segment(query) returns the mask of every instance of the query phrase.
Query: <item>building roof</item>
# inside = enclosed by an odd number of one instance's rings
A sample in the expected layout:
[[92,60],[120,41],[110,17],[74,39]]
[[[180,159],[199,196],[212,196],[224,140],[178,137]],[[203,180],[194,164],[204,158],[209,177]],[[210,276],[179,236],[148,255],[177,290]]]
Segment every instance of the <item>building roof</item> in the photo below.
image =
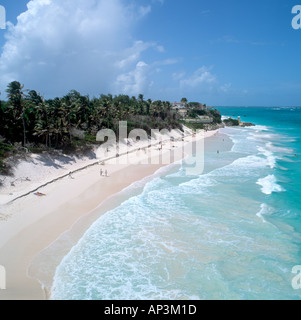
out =
[[181,103],[175,102],[173,104],[174,108],[182,108],[182,109],[186,108],[186,104],[185,103]]

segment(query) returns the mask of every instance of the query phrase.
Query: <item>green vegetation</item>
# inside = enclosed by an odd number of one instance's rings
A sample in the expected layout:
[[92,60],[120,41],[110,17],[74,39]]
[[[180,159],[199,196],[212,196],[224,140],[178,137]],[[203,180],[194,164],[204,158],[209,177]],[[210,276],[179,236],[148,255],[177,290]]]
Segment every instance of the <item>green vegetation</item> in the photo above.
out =
[[[2,101],[0,107],[0,134],[9,144],[20,143],[31,150],[42,150],[41,143],[47,149],[69,149],[70,147],[86,143],[95,144],[97,132],[104,128],[113,130],[118,134],[119,121],[129,121],[129,131],[135,128],[145,129],[150,135],[152,129],[168,129],[181,128],[178,116],[169,102],[145,100],[142,94],[138,98],[124,95],[114,96],[110,95],[102,95],[98,98],[91,99],[87,96],[83,96],[78,92],[74,90],[63,97],[46,100],[35,91],[24,90],[20,83],[15,81],[9,84],[7,90],[8,101]],[[73,134],[74,130],[82,132],[85,138],[81,140]]]
[[238,126],[240,125],[238,120],[230,118],[231,119],[228,119],[224,120],[224,122],[226,126],[231,126],[229,127],[234,126]]
[[[1,144],[0,163],[1,174],[5,171],[6,166],[3,161],[14,149],[19,152],[32,152],[37,153],[57,149],[62,150],[66,153],[85,152],[91,149],[95,144],[99,144],[96,140],[97,132],[103,129],[112,129],[118,137],[119,121],[128,121],[128,133],[134,129],[143,129],[151,136],[151,129],[182,129],[183,123],[179,120],[183,117],[173,108],[169,101],[160,101],[145,100],[141,93],[138,97],[130,97],[126,95],[113,96],[110,94],[97,97],[82,96],[79,92],[72,90],[65,96],[52,99],[45,99],[34,90],[25,90],[23,85],[15,81],[9,84],[6,91],[7,95],[7,101],[0,101],[0,141],[6,142]],[[221,123],[221,114],[215,110],[206,110],[198,103],[188,103],[187,99],[183,97],[182,102],[186,104],[189,115],[196,118],[200,115],[207,115],[213,118],[215,123]],[[184,122],[184,124],[195,129],[204,129],[203,124],[189,124]]]
[[191,109],[188,114],[188,117],[192,119],[195,119],[199,117],[197,116],[206,116],[208,115],[208,111],[207,110],[195,109]]
[[195,119],[196,119],[200,116],[207,116],[211,118],[213,118],[213,123],[217,124],[221,124],[222,122],[221,113],[217,110],[214,109],[210,110],[205,109],[193,108],[194,109],[190,109],[188,114],[188,118]]
[[85,135],[85,141],[93,144],[99,144],[96,140],[96,136],[92,135]]
[[188,109],[199,109],[200,103],[196,102],[189,102],[188,105]]
[[181,103],[185,104],[189,103],[188,102],[187,98],[182,98],[181,101]]
[[10,174],[9,166],[6,166],[4,162],[5,158],[12,154],[14,150],[14,147],[10,145],[0,142],[0,174]]
[[189,128],[196,132],[196,131],[201,130],[205,128],[205,125],[201,123],[192,123],[184,121],[182,121],[183,125],[184,125]]

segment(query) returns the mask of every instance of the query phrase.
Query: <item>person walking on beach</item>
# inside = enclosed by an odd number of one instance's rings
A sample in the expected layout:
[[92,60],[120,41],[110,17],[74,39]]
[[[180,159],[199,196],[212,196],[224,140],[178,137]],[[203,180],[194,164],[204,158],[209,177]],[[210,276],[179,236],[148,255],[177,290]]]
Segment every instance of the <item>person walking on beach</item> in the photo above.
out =
[[100,172],[100,176],[103,176],[103,169],[101,167]]
[[105,177],[108,177],[108,172],[109,171],[105,170]]

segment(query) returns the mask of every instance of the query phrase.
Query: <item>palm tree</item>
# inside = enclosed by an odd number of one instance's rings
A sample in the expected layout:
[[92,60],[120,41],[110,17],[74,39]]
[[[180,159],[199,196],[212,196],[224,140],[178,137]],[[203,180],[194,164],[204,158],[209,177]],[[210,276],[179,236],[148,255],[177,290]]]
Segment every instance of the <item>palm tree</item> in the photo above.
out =
[[35,122],[34,134],[32,135],[40,137],[44,137],[46,147],[48,147],[49,137],[49,125],[48,121],[49,111],[49,105],[47,105],[44,101],[37,107],[36,124]]
[[182,98],[181,100],[181,104],[182,103],[186,105],[188,102],[187,98]]
[[23,129],[23,147],[27,146],[26,145],[27,140],[26,133],[26,125],[25,114],[26,108],[24,102],[24,93],[23,88],[24,90],[24,85],[21,85],[19,82],[16,81],[9,83],[6,91],[9,100],[8,101],[11,106],[15,109],[16,115],[17,120],[22,119]]
[[79,110],[79,118],[78,120],[82,123],[87,123],[89,119],[89,98],[90,97],[86,96],[87,97],[81,96],[77,102]]
[[158,118],[162,112],[163,110],[163,102],[160,100],[156,101],[155,101],[152,106],[153,106],[153,117]]
[[29,101],[35,106],[37,106],[43,102],[43,100],[40,94],[39,94],[34,90],[32,90],[28,92],[27,97],[26,97],[28,101]]
[[139,101],[143,103],[144,101],[144,95],[143,94],[139,94],[138,99]]
[[146,114],[149,116],[150,115],[150,111],[152,103],[152,100],[150,99],[148,99],[146,105]]

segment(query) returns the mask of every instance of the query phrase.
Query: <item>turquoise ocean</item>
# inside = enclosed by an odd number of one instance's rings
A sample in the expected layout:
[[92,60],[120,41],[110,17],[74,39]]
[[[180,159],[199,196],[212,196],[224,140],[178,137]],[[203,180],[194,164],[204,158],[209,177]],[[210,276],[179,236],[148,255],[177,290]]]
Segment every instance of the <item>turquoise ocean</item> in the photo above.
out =
[[222,129],[218,137],[209,138],[219,140],[220,154],[216,149],[216,142],[206,142],[204,174],[197,176],[185,176],[185,165],[172,165],[164,168],[153,178],[144,183],[137,183],[124,190],[125,197],[122,204],[99,218],[65,257],[57,268],[52,289],[52,299],[140,300],[225,299],[301,299],[301,290],[292,289],[292,268],[301,263],[301,108],[230,108],[218,108],[224,116],[240,116],[242,121],[255,123],[256,127]]

